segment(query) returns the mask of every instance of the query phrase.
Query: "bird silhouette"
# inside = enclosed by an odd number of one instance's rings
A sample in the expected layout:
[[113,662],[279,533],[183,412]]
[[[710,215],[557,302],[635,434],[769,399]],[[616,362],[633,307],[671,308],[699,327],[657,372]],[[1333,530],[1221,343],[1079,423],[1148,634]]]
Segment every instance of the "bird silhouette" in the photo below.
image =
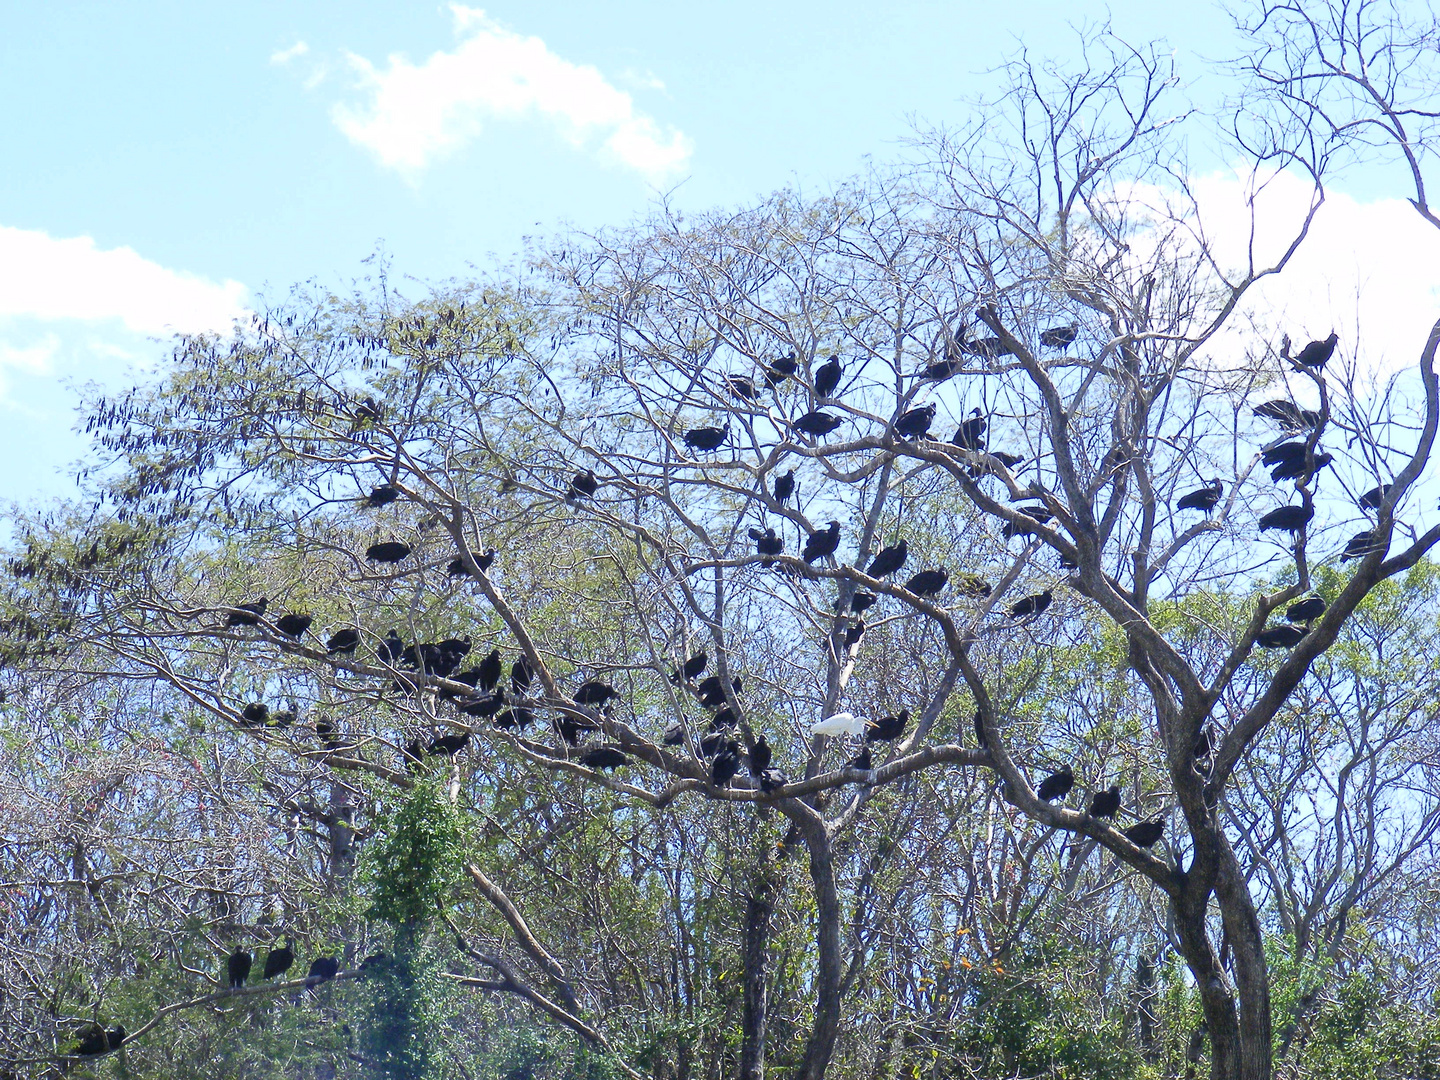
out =
[[1333,354],[1338,342],[1338,334],[1332,331],[1325,340],[1314,340],[1307,344],[1293,359],[1296,370],[1321,368],[1326,364]]
[[979,407],[971,409],[970,418],[962,422],[951,443],[962,449],[974,451],[985,450],[985,433],[989,423]]
[[233,989],[238,989],[244,986],[248,978],[252,964],[252,955],[238,946],[227,960],[227,969],[228,985]]
[[598,491],[600,485],[595,473],[590,468],[578,473],[570,480],[566,497],[567,501],[573,503],[583,498],[594,496]]
[[1160,820],[1140,822],[1123,830],[1123,835],[1138,847],[1147,849],[1151,847],[1161,839],[1164,829],[1164,822]]
[[[697,695],[701,704],[708,708],[715,708],[725,703],[725,695],[722,682],[719,675],[712,675],[701,681],[697,687]],[[731,678],[731,689],[734,695],[738,698],[741,692],[742,683],[739,679]]]
[[1383,484],[1371,489],[1363,494],[1358,501],[1359,506],[1366,509],[1378,510],[1384,499],[1392,488],[1392,484]]
[[1384,552],[1389,544],[1377,536],[1373,530],[1367,530],[1354,535],[1347,543],[1341,555],[1341,560],[1346,561],[1364,557],[1376,551]]
[[714,450],[721,446],[729,437],[729,427],[728,423],[722,427],[701,427],[687,431],[683,440],[687,446],[693,450],[705,452]]
[[611,770],[630,764],[630,758],[617,748],[605,746],[589,748],[580,755],[579,762],[586,767],[598,770]]
[[391,664],[400,660],[405,648],[395,629],[392,628],[377,646],[376,651],[377,660],[383,664]]
[[257,601],[232,605],[236,610],[231,611],[226,617],[224,624],[227,628],[231,627],[252,626],[258,625],[259,619],[264,616],[268,605],[268,600],[262,597]]
[[862,620],[857,620],[854,624],[847,628],[844,636],[842,650],[847,652],[859,643],[866,631],[866,623]]
[[850,612],[857,614],[861,614],[875,604],[878,599],[876,594],[861,590],[855,593],[851,599],[850,606]]
[[106,1053],[120,1048],[127,1038],[124,1027],[118,1025],[108,1031],[96,1024],[90,1024],[80,1032],[80,1040],[69,1052],[75,1056],[91,1056]]
[[826,398],[831,396],[837,387],[843,373],[843,368],[838,356],[832,355],[827,361],[816,370],[814,378],[814,387],[817,398]]
[[1272,483],[1287,480],[1298,480],[1317,473],[1333,461],[1333,456],[1325,452],[1316,452],[1309,464],[1303,457],[1299,460],[1288,460],[1278,463],[1270,472]]
[[665,746],[679,746],[684,744],[685,740],[685,729],[682,723],[677,722],[667,727],[662,736],[662,741]]
[[1262,630],[1256,637],[1255,644],[1259,647],[1269,649],[1286,649],[1294,647],[1306,636],[1307,630],[1299,626],[1287,624],[1279,624]]
[[1261,532],[1272,529],[1295,533],[1302,529],[1314,516],[1313,506],[1307,507],[1300,505],[1285,505],[1266,514],[1259,519],[1258,526]]
[[909,722],[910,714],[908,709],[901,709],[897,714],[884,717],[868,725],[865,732],[865,739],[870,742],[890,742],[902,736]]
[[283,616],[276,620],[276,627],[283,635],[297,639],[301,638],[309,628],[314,620],[311,615],[290,613]]
[[758,778],[769,768],[773,757],[773,752],[765,735],[761,734],[755,739],[754,744],[748,756],[748,765],[750,773]]
[[1041,614],[1050,606],[1053,598],[1051,589],[1047,589],[1040,593],[1024,597],[1010,607],[1009,614],[1012,619],[1020,619]]
[[870,576],[876,578],[883,578],[903,567],[908,555],[908,542],[903,537],[898,544],[883,548],[873,559],[865,572]]
[[801,432],[818,438],[826,436],[844,424],[844,418],[840,416],[820,410],[813,410],[802,415],[793,422],[792,427]]
[[1326,603],[1321,597],[1312,596],[1291,604],[1286,610],[1285,617],[1289,622],[1308,623],[1323,615],[1327,607]]
[[337,958],[321,956],[312,961],[304,984],[309,989],[313,989],[324,982],[335,978],[339,971],[339,962]]
[[490,653],[482,660],[477,670],[477,687],[489,691],[493,691],[503,674],[503,665],[499,649],[492,649]]
[[727,740],[711,762],[711,781],[716,786],[723,787],[728,786],[730,781],[739,771],[741,763],[739,745],[733,740]]
[[838,548],[840,529],[839,521],[831,520],[827,529],[811,533],[807,540],[802,553],[803,560],[808,564],[812,564],[825,557],[833,555]]
[[741,399],[752,403],[757,400],[759,392],[755,382],[749,377],[732,375],[727,377],[727,384],[732,394]]
[[355,627],[341,629],[332,634],[326,643],[326,649],[327,655],[352,654],[356,649],[360,641],[360,631]]
[[1042,331],[1039,339],[1042,347],[1053,349],[1066,349],[1075,341],[1078,331],[1078,323],[1073,322],[1067,325],[1050,327]]
[[1317,411],[1303,409],[1286,399],[1274,399],[1252,409],[1253,415],[1278,421],[1283,429],[1295,431],[1307,430],[1319,423],[1320,415]]
[[[1022,516],[1022,520],[1018,522],[1007,521],[1002,529],[1002,534],[1007,541],[1018,536],[1028,535],[1034,532],[1037,526],[1045,524],[1054,518],[1054,513],[1043,506],[1032,506],[1015,507],[1016,512]],[[1025,517],[1031,520],[1028,522],[1024,521]]]
[[1098,818],[1113,818],[1120,808],[1120,785],[1113,785],[1106,790],[1098,792],[1093,796],[1087,812],[1090,816]]
[[400,493],[398,489],[392,485],[386,484],[374,488],[365,499],[365,507],[370,508],[379,508],[391,504],[399,497]]
[[911,577],[906,584],[906,589],[917,596],[925,597],[937,595],[942,591],[948,582],[948,572],[944,568],[924,570]]
[[415,738],[406,743],[401,752],[402,763],[412,772],[422,772],[423,763],[426,753],[426,746],[422,740]]
[[1196,736],[1192,745],[1192,757],[1201,760],[1209,758],[1213,751],[1212,733],[1209,727],[1205,726],[1200,729]]
[[978,746],[983,750],[987,746],[982,711],[978,708],[973,715],[973,725]]
[[1070,765],[1065,765],[1059,770],[1049,775],[1042,781],[1037,790],[1037,795],[1041,800],[1046,802],[1065,797],[1072,790],[1074,783],[1074,777]]
[[438,737],[431,742],[428,747],[428,753],[432,756],[452,756],[464,750],[469,744],[471,737],[471,733],[467,731],[462,733],[453,733]]
[[[748,535],[756,544],[756,553],[762,556],[771,556],[783,554],[784,544],[783,538],[779,537],[773,528],[768,527],[763,531],[753,526],[748,529]],[[774,565],[774,560],[770,558],[762,558],[761,563],[762,568],[769,569]]]
[[295,955],[287,939],[279,948],[272,948],[267,955],[263,971],[263,979],[268,980],[274,978],[287,972],[294,963]]
[[846,764],[846,768],[861,771],[868,772],[873,769],[873,763],[870,745],[865,745],[857,756]]
[[794,374],[798,367],[797,361],[793,352],[791,354],[773,361],[767,368],[764,374],[764,378],[768,386],[773,388]]
[[525,693],[533,682],[535,672],[529,660],[522,656],[512,663],[511,674],[511,683],[514,691],[521,694]]
[[253,702],[246,705],[241,711],[241,720],[245,726],[256,727],[264,726],[269,718],[269,710],[266,704],[258,702]]
[[459,705],[459,711],[464,715],[476,718],[488,718],[496,716],[506,704],[506,698],[503,687],[486,696],[468,700],[463,704]]
[[1200,510],[1209,515],[1218,503],[1223,493],[1223,486],[1218,478],[1210,479],[1208,485],[1187,494],[1178,500],[1175,505],[1177,510]]
[[927,405],[910,409],[900,415],[894,423],[894,432],[904,439],[920,439],[927,435],[935,417],[936,405],[932,403]]
[[612,687],[602,682],[596,681],[587,681],[578,688],[573,699],[579,704],[592,707],[602,707],[611,700],[620,698],[620,694]]
[[776,502],[783,504],[792,497],[795,491],[795,469],[791,468],[786,474],[777,476],[774,483],[773,496]]
[[403,560],[411,553],[412,549],[409,545],[398,541],[388,541],[370,545],[366,550],[366,558],[371,561],[379,563],[394,564]]
[[919,372],[919,377],[936,383],[946,381],[962,371],[964,366],[962,361],[954,358],[933,362]]
[[728,738],[724,731],[708,733],[700,739],[699,746],[702,757],[710,758],[717,754],[726,745]]
[[789,782],[785,775],[778,770],[772,768],[761,771],[758,778],[762,792],[771,793],[782,788]]
[[533,709],[526,707],[515,707],[501,712],[495,716],[492,722],[496,728],[505,729],[517,728],[522,730],[534,722],[535,714]]
[[708,663],[708,654],[703,650],[688,658],[681,667],[672,673],[671,682],[677,684],[682,681],[689,682],[704,672]]

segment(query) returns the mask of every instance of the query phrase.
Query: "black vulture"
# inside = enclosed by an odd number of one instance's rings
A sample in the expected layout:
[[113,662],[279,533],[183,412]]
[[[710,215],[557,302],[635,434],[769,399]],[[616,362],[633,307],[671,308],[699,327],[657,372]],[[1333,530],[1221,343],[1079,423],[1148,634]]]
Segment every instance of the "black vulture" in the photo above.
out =
[[398,662],[405,651],[405,647],[396,630],[392,628],[377,646],[376,651],[377,660],[383,664],[390,664]]
[[234,605],[235,610],[227,614],[224,625],[228,627],[253,626],[258,624],[260,617],[264,616],[269,601],[263,597],[253,603],[243,603]]
[[1211,730],[1206,725],[1199,730],[1192,745],[1192,756],[1197,759],[1208,759],[1213,751],[1213,744]]
[[989,597],[991,592],[991,586],[982,579],[975,575],[966,573],[959,576],[956,580],[956,590],[962,596],[974,599],[985,599]]
[[1007,541],[1017,536],[1028,535],[1034,532],[1036,526],[1047,523],[1054,518],[1054,513],[1043,506],[1032,505],[1016,507],[1016,512],[1031,522],[1011,522],[1007,521],[1002,529],[1002,534]]
[[919,372],[919,376],[924,379],[936,382],[942,382],[954,376],[963,370],[963,362],[958,359],[946,359],[930,364]]
[[1164,829],[1164,822],[1160,820],[1153,820],[1139,823],[1123,830],[1123,835],[1139,848],[1150,848],[1161,839]]
[[787,473],[777,476],[774,483],[773,496],[776,501],[783,504],[794,495],[795,487],[795,469],[791,468]]
[[1208,485],[1187,494],[1178,500],[1175,505],[1177,510],[1200,510],[1209,515],[1218,503],[1223,493],[1223,486],[1218,478],[1210,479]]
[[1278,444],[1263,451],[1261,459],[1263,464],[1267,466],[1291,463],[1303,463],[1306,457],[1308,442],[1304,440],[1293,440],[1288,442]]
[[127,1034],[123,1026],[117,1025],[108,1031],[95,1024],[91,1024],[82,1032],[79,1043],[71,1049],[70,1053],[77,1056],[87,1056],[103,1054],[120,1048],[126,1040]]
[[789,782],[783,773],[774,769],[766,769],[760,773],[758,778],[762,792],[770,793],[782,788]]
[[[778,536],[773,528],[767,527],[763,531],[753,526],[748,529],[748,535],[756,544],[756,554],[763,556],[771,556],[783,554],[784,546],[783,538]],[[774,565],[774,560],[768,557],[761,560],[762,568],[768,569]]]
[[767,368],[765,377],[768,384],[773,387],[795,373],[798,367],[797,361],[793,352],[786,356],[773,361]]
[[227,966],[228,985],[233,989],[243,988],[248,978],[252,964],[252,957],[250,953],[237,946],[233,953],[228,957]]
[[289,613],[276,620],[276,627],[283,635],[297,639],[301,638],[308,630],[314,620],[312,616],[303,614]]
[[1059,798],[1063,798],[1072,790],[1074,783],[1074,777],[1070,765],[1065,765],[1059,770],[1051,774],[1043,779],[1037,790],[1038,797],[1043,801],[1049,801]]
[[1008,469],[1013,469],[1025,460],[1024,456],[1001,451],[990,450],[989,456],[1002,464]]
[[832,355],[827,361],[816,370],[814,378],[814,387],[817,397],[824,398],[831,396],[837,387],[843,373],[842,365],[837,355]]
[[306,987],[312,989],[329,980],[335,978],[339,971],[339,962],[337,958],[321,956],[312,961],[305,982]]
[[533,709],[526,707],[515,707],[499,713],[492,721],[495,727],[503,729],[518,728],[523,730],[535,721],[535,714]]
[[729,427],[728,423],[722,427],[704,427],[688,430],[684,436],[683,440],[687,446],[694,450],[701,451],[711,451],[717,449],[729,438]]
[[478,718],[487,718],[495,716],[504,706],[506,702],[505,694],[502,688],[489,695],[472,700],[468,700],[458,706],[460,712],[467,716]]
[[1261,532],[1272,529],[1295,533],[1304,527],[1314,516],[1313,506],[1307,507],[1300,505],[1285,505],[1266,514],[1259,519],[1258,525]]
[[602,707],[613,699],[618,699],[620,695],[614,688],[601,682],[592,680],[584,683],[576,691],[574,699],[578,704],[593,707]]
[[1120,808],[1120,786],[1116,784],[1104,791],[1097,792],[1092,798],[1087,812],[1090,816],[1098,818],[1113,818]]
[[1378,510],[1384,499],[1391,489],[1392,485],[1384,484],[1371,489],[1360,496],[1358,503],[1361,508]]
[[685,730],[683,724],[678,722],[669,726],[663,734],[662,739],[663,744],[667,746],[679,746],[684,744],[685,738]]
[[371,561],[380,563],[393,564],[400,562],[411,553],[411,547],[403,542],[395,541],[387,541],[370,545],[366,550],[366,558]]
[[889,742],[902,736],[909,722],[910,715],[908,708],[902,708],[897,714],[884,717],[868,725],[865,734],[865,740],[872,742],[878,741]]
[[1307,630],[1303,627],[1287,624],[1280,624],[1262,630],[1256,637],[1255,644],[1259,647],[1269,649],[1288,649],[1294,647],[1306,636]]
[[672,683],[689,682],[705,671],[708,661],[708,654],[703,650],[687,659],[681,667],[672,673],[671,679]]
[[855,758],[847,763],[846,768],[867,772],[873,770],[873,765],[870,745],[866,745]]
[[1013,619],[1018,619],[1041,614],[1049,607],[1053,599],[1052,590],[1048,589],[1040,593],[1027,596],[1018,601],[1010,607],[1009,614]]
[[384,413],[383,406],[375,401],[373,397],[367,396],[354,408],[353,415],[357,422],[365,422],[378,423],[382,420]]
[[827,529],[811,533],[808,537],[801,556],[807,564],[812,564],[825,557],[833,555],[838,548],[840,533],[839,521],[831,520]]
[[428,753],[432,756],[452,756],[464,750],[469,744],[471,737],[471,733],[467,731],[462,733],[453,733],[438,737],[429,744]]
[[599,482],[593,470],[588,469],[578,473],[571,479],[566,497],[567,501],[574,502],[582,498],[594,496],[599,488]]
[[759,391],[752,378],[732,375],[727,378],[728,387],[733,395],[746,401],[753,402],[757,400]]
[[257,727],[264,726],[269,718],[269,710],[266,704],[258,702],[253,702],[246,705],[242,710],[240,715],[243,723],[247,726]]
[[856,614],[861,614],[875,604],[878,599],[877,595],[863,590],[855,593],[850,602],[850,611]]
[[866,632],[866,623],[862,620],[858,620],[846,629],[843,640],[843,650],[848,651],[860,642]]
[[712,757],[720,751],[726,745],[728,738],[724,732],[709,732],[700,739],[699,748],[702,756],[707,758]]
[[932,403],[925,406],[913,408],[900,415],[894,423],[894,429],[897,435],[907,439],[920,439],[927,435],[936,415],[936,405]]
[[1284,429],[1297,431],[1312,428],[1319,422],[1320,416],[1318,412],[1304,409],[1285,399],[1274,399],[1254,408],[1252,413],[1257,416],[1277,420]]
[[792,425],[794,429],[818,438],[826,436],[842,426],[845,418],[820,410],[814,410],[804,414],[795,420]]
[[883,548],[871,561],[865,572],[870,576],[876,578],[883,578],[903,567],[908,555],[908,542],[903,537],[898,544]]
[[383,967],[389,963],[389,955],[384,952],[379,952],[365,957],[359,965],[358,970],[362,972]]
[[1332,331],[1325,340],[1313,340],[1302,349],[1293,359],[1296,370],[1323,367],[1331,357],[1338,343],[1338,334]]
[[522,694],[527,691],[533,682],[535,675],[533,667],[527,658],[523,656],[512,663],[511,674],[512,689],[517,693]]
[[773,756],[772,750],[765,735],[761,734],[755,740],[753,747],[748,756],[748,764],[749,770],[753,776],[760,777],[770,766]]
[[983,749],[986,748],[986,741],[982,711],[978,709],[974,712],[973,724],[978,746]]
[[[712,675],[701,681],[697,687],[697,695],[702,705],[709,708],[714,708],[724,703],[725,696],[721,680],[718,675]],[[738,699],[742,685],[740,680],[732,678],[731,683],[731,690]]]
[[294,952],[287,940],[280,948],[272,948],[267,955],[263,971],[263,978],[267,980],[274,978],[287,972],[293,964],[295,959]]
[[1011,353],[1011,349],[997,336],[989,336],[959,343],[961,350],[969,354],[986,359],[994,359]]
[[[493,563],[497,553],[493,547],[480,554],[472,554],[471,558],[477,571],[485,574]],[[474,576],[464,557],[457,557],[448,564],[447,571],[450,577],[467,576]]]
[[398,489],[392,485],[386,484],[373,488],[365,501],[366,508],[380,508],[396,501],[400,493]]
[[985,433],[989,424],[982,410],[978,407],[971,410],[970,418],[961,423],[951,443],[962,449],[981,452],[985,447]]
[[923,597],[935,596],[943,590],[948,582],[948,571],[942,568],[924,570],[911,577],[906,583],[906,589],[915,595]]
[[503,674],[503,665],[499,649],[492,649],[490,653],[482,660],[477,670],[478,674],[477,687],[489,691],[493,691]]
[[348,654],[353,654],[360,641],[360,631],[356,628],[350,627],[338,630],[327,640],[326,647],[327,655]]
[[735,712],[727,705],[719,709],[709,724],[710,730],[724,730],[733,728],[738,724],[739,719]]
[[630,764],[630,759],[617,748],[605,746],[589,748],[580,755],[579,762],[586,767],[599,770],[611,770]]
[[1075,341],[1078,331],[1078,323],[1073,322],[1067,325],[1050,327],[1042,331],[1039,339],[1042,347],[1054,349],[1062,349],[1067,348]]
[[728,740],[711,761],[711,780],[714,785],[721,787],[728,786],[729,782],[739,772],[741,761],[738,743],[733,740]]
[[1312,596],[1289,605],[1285,614],[1286,619],[1291,622],[1301,622],[1308,623],[1322,616],[1327,608],[1326,602],[1321,597]]
[[1389,545],[1376,536],[1373,530],[1367,530],[1353,536],[1347,543],[1341,555],[1341,560],[1346,561],[1365,557],[1373,552],[1386,550]]
[[401,751],[402,761],[410,772],[420,772],[426,752],[426,747],[422,740],[417,738],[409,741]]
[[1313,463],[1308,467],[1303,458],[1298,461],[1282,461],[1271,470],[1272,483],[1287,480],[1299,480],[1307,476],[1317,473],[1332,462],[1333,457],[1330,453],[1318,452],[1313,457]]

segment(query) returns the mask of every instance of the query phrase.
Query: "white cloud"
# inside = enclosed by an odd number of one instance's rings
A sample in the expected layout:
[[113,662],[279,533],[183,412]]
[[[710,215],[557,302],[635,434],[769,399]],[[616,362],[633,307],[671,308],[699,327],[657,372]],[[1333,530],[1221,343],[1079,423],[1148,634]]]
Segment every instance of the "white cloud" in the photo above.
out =
[[283,65],[309,52],[309,45],[301,39],[287,49],[275,51],[270,57],[270,64],[275,65]]
[[665,128],[636,108],[630,94],[616,88],[593,66],[575,64],[554,54],[539,37],[517,35],[486,16],[483,10],[456,4],[451,7],[459,43],[453,52],[436,52],[418,66],[399,54],[391,55],[384,70],[359,55],[348,56],[371,98],[362,109],[338,104],[331,115],[347,138],[373,152],[381,163],[413,179],[428,165],[477,137],[486,121],[538,118],[550,123],[574,148],[598,147],[600,156],[658,181],[684,170],[690,158],[693,144],[680,130]]
[[60,350],[61,342],[56,334],[49,334],[38,344],[26,347],[20,347],[0,340],[0,370],[18,370],[32,374],[45,375],[52,371],[53,362]]
[[128,247],[101,250],[90,237],[56,239],[41,231],[0,226],[0,317],[26,316],[43,320],[68,319],[118,319],[131,331],[144,334],[227,332],[235,319],[245,317],[246,286],[231,279],[219,284],[195,275],[170,269],[146,259]]

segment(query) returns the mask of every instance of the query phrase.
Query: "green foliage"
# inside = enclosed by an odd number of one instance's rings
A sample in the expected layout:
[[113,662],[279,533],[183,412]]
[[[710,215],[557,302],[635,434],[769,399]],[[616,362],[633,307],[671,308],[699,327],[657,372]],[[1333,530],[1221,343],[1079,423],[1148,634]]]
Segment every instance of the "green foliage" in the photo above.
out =
[[450,803],[443,783],[435,779],[416,783],[399,809],[379,826],[379,835],[369,853],[372,890],[368,915],[402,928],[416,925],[431,916],[462,873],[467,832],[460,814]]

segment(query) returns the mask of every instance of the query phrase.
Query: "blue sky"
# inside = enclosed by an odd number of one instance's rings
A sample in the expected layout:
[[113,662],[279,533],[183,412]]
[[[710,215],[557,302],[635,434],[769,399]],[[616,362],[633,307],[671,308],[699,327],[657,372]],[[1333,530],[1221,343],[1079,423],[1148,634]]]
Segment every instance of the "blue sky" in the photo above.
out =
[[995,87],[988,70],[1020,47],[1063,58],[1074,52],[1073,23],[1107,19],[1132,42],[1169,41],[1196,102],[1212,104],[1222,87],[1198,59],[1230,55],[1237,47],[1221,8],[1209,5],[1010,3],[732,3],[726,5],[501,3],[478,7],[420,2],[285,2],[214,5],[149,0],[139,4],[88,3],[10,4],[0,26],[0,335],[0,452],[26,466],[0,475],[0,498],[25,500],[65,489],[56,468],[79,453],[66,381],[95,377],[113,384],[165,356],[168,331],[220,326],[235,312],[304,279],[342,286],[381,243],[399,273],[437,280],[515,254],[525,235],[628,221],[663,189],[689,208],[741,202],[790,183],[817,190],[898,152],[912,117],[938,124],[969,119],[971,98]]

